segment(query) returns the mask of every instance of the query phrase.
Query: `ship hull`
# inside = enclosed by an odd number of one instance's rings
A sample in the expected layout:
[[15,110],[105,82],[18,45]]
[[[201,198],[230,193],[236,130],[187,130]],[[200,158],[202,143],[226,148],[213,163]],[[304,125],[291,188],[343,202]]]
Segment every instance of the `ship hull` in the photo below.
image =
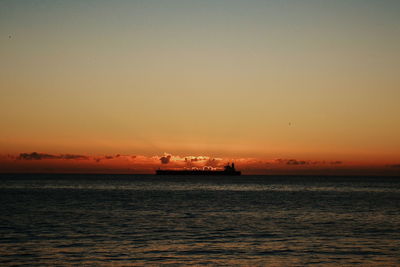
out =
[[158,175],[197,175],[216,176],[236,176],[241,175],[241,171],[215,171],[195,170],[157,170],[156,173]]

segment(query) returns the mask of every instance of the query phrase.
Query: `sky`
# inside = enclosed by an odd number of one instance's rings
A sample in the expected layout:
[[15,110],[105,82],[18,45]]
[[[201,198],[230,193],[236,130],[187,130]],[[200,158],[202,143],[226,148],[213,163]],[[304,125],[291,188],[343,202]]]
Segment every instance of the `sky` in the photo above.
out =
[[[249,173],[267,173],[276,170],[302,172],[325,170],[342,172],[353,168],[388,170],[392,173],[400,173],[400,2],[395,0],[301,1],[174,0],[168,1],[13,1],[0,1],[0,172],[38,171],[139,172],[150,173],[160,166],[174,168],[211,166],[218,168],[230,160]],[[169,155],[171,160],[163,165],[161,158]]]

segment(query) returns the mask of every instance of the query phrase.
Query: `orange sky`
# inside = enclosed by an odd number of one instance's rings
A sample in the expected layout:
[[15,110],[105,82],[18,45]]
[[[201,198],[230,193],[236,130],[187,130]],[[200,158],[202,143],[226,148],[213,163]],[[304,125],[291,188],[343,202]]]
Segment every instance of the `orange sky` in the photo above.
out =
[[[400,3],[395,1],[227,1],[142,1],[81,3],[68,1],[48,1],[41,4],[1,1],[0,8],[0,172],[14,171],[82,171],[151,172],[160,165],[159,158],[166,152],[176,155],[204,155],[211,158],[222,158],[221,162],[234,160],[249,173],[268,173],[285,169],[295,172],[342,170],[351,168],[396,169],[387,166],[400,164]],[[78,159],[55,158],[36,160],[18,159],[20,154],[35,152],[52,155],[78,154],[87,157]],[[294,159],[307,163],[295,165],[280,163],[276,159]],[[96,158],[117,154],[129,155],[97,162]],[[183,167],[180,160],[173,160],[168,167]],[[329,164],[338,161],[342,164]]]
[[334,161],[301,160],[295,159],[268,159],[270,160],[251,158],[218,158],[206,156],[185,156],[173,155],[166,153],[156,156],[124,155],[118,154],[114,155],[92,156],[73,154],[52,154],[32,152],[33,153],[22,153],[18,156],[8,155],[4,155],[0,157],[0,165],[2,172],[11,173],[20,172],[27,173],[31,172],[36,173],[93,173],[154,174],[156,169],[213,169],[218,170],[223,169],[223,166],[230,162],[234,162],[237,168],[241,170],[244,174],[266,174],[273,175],[278,174],[305,175],[309,174],[338,175],[400,175],[400,164],[386,164],[369,162],[369,163]]

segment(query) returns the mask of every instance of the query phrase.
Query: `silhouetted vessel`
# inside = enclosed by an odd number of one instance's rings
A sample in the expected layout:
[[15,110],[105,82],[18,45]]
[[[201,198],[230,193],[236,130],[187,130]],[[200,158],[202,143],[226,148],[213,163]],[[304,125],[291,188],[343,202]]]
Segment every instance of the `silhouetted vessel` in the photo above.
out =
[[224,170],[173,170],[162,170],[160,169],[156,170],[156,174],[159,175],[218,175],[227,175],[236,176],[241,175],[241,171],[237,171],[236,172],[235,167],[233,162],[232,165],[227,164],[229,165],[224,166]]

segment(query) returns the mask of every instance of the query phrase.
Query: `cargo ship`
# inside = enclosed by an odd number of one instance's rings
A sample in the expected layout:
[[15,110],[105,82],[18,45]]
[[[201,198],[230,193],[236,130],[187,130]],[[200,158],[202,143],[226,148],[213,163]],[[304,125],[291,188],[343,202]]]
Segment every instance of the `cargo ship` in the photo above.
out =
[[234,163],[230,164],[232,165],[226,164],[228,165],[224,166],[224,170],[200,170],[196,169],[190,170],[185,169],[181,170],[164,170],[160,169],[156,170],[156,174],[159,175],[211,175],[209,176],[214,175],[218,176],[222,175],[235,176],[241,175],[241,171],[237,171],[235,168]]

